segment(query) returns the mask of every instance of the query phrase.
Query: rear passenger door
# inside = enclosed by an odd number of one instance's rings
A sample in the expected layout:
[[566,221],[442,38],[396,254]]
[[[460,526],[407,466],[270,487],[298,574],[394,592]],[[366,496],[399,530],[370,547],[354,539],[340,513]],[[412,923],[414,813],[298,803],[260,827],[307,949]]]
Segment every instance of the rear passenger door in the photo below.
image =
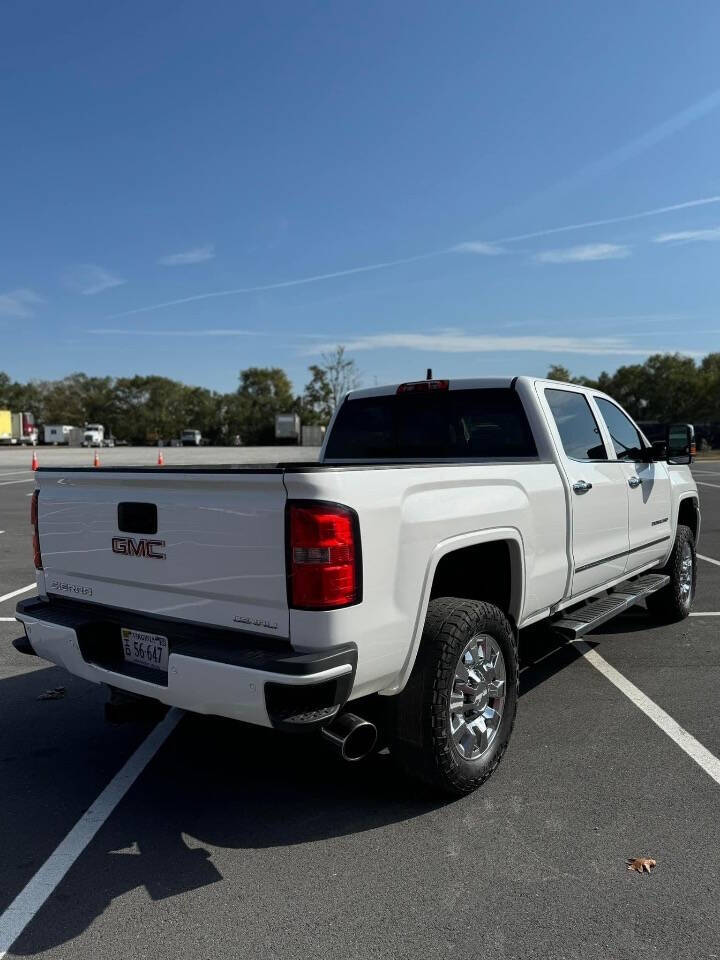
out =
[[669,472],[666,464],[661,462],[646,462],[643,452],[644,444],[638,430],[630,419],[613,401],[601,396],[593,396],[609,436],[612,456],[621,464],[628,488],[629,506],[629,551],[627,572],[664,557],[667,552],[671,531],[670,505],[671,501]]
[[571,595],[576,596],[624,575],[629,547],[628,512],[628,487],[623,464],[610,459],[597,418],[585,394],[579,390],[545,387],[543,393],[561,462],[569,483],[573,569]]

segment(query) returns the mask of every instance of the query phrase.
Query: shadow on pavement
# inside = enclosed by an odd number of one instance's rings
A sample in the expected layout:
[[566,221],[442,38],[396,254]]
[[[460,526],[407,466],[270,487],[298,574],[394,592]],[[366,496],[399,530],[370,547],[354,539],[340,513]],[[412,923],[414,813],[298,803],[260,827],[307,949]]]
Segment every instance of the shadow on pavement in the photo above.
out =
[[[332,756],[317,738],[296,738],[218,718],[188,715],[41,911],[12,949],[14,954],[30,956],[78,938],[116,899],[143,886],[153,902],[203,889],[224,879],[206,846],[246,852],[266,851],[267,871],[277,870],[275,850],[353,835],[432,814],[446,804],[397,772],[390,756],[382,753],[360,764],[346,764]],[[521,642],[521,697],[576,661],[581,655],[573,645],[560,640],[545,629],[524,632]],[[44,755],[40,753],[29,801],[38,805],[38,795],[64,797],[76,789],[71,776],[51,764],[43,774]],[[96,699],[82,736],[95,745],[114,733],[102,721],[101,700]],[[37,688],[69,681],[66,675],[54,670],[3,681],[2,691],[32,681]],[[49,751],[65,738],[63,713],[57,711],[57,726],[44,732]],[[145,731],[130,724],[130,739],[142,739]],[[251,882],[260,884],[263,870],[253,870]],[[80,764],[93,761],[91,751],[80,755]]]

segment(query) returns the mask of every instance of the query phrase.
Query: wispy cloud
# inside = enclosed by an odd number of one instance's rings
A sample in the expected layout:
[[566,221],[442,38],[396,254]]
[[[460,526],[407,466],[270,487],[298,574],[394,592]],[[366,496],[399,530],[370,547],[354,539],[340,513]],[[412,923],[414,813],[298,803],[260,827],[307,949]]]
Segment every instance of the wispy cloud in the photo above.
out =
[[655,243],[663,244],[667,243],[674,244],[683,244],[698,241],[702,241],[711,242],[720,240],[720,227],[680,231],[660,234],[652,238]]
[[26,288],[20,288],[0,294],[0,316],[8,317],[18,319],[26,319],[32,317],[34,313],[33,307],[43,302],[43,298],[30,289]]
[[195,264],[209,261],[215,257],[215,249],[213,244],[209,244],[186,251],[167,255],[159,258],[158,263],[165,266],[177,266]]
[[507,251],[496,243],[492,242],[478,241],[462,242],[453,248],[453,252],[465,253],[463,252],[489,256],[494,256],[506,253]]
[[94,295],[111,288],[124,284],[125,280],[114,275],[104,268],[94,264],[82,264],[67,270],[62,280],[66,287],[83,295]]
[[561,264],[625,258],[629,257],[631,252],[629,246],[606,243],[597,243],[543,251],[535,255],[534,259],[539,262],[546,263]]
[[[591,355],[647,356],[650,349],[629,345],[622,337],[599,337],[583,338],[559,336],[506,336],[466,333],[454,331],[433,334],[413,333],[384,333],[342,338],[342,342],[349,351],[359,351],[396,349],[446,353],[535,352],[558,354],[565,353]],[[302,350],[305,356],[332,350],[337,344],[338,340],[328,340]]]
[[269,333],[250,330],[231,328],[224,328],[172,330],[158,329],[160,330],[140,329],[133,330],[125,328],[96,328],[85,331],[92,335],[166,337],[196,337],[200,338],[207,337],[261,336],[269,336]]

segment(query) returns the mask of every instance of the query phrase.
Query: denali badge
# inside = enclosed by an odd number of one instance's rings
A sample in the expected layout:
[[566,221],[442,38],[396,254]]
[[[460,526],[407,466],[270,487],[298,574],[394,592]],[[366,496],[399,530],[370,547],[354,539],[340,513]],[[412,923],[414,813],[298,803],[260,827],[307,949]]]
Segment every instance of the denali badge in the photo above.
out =
[[165,540],[155,540],[137,539],[130,537],[112,537],[112,548],[113,552],[129,556],[159,559],[166,559],[166,554],[160,550],[165,547]]
[[232,621],[239,623],[276,630],[278,627],[278,622],[273,622],[259,618],[254,618],[243,616],[234,616]]

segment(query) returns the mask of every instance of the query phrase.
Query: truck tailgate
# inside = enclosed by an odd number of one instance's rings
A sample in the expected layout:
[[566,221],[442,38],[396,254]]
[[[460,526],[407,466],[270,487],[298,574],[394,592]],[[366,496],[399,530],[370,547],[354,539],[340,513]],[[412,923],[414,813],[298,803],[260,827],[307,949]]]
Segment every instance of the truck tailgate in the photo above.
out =
[[287,638],[289,621],[286,592],[284,516],[286,493],[281,469],[209,471],[189,468],[187,472],[152,470],[48,470],[39,472],[39,532],[47,594],[142,612]]

